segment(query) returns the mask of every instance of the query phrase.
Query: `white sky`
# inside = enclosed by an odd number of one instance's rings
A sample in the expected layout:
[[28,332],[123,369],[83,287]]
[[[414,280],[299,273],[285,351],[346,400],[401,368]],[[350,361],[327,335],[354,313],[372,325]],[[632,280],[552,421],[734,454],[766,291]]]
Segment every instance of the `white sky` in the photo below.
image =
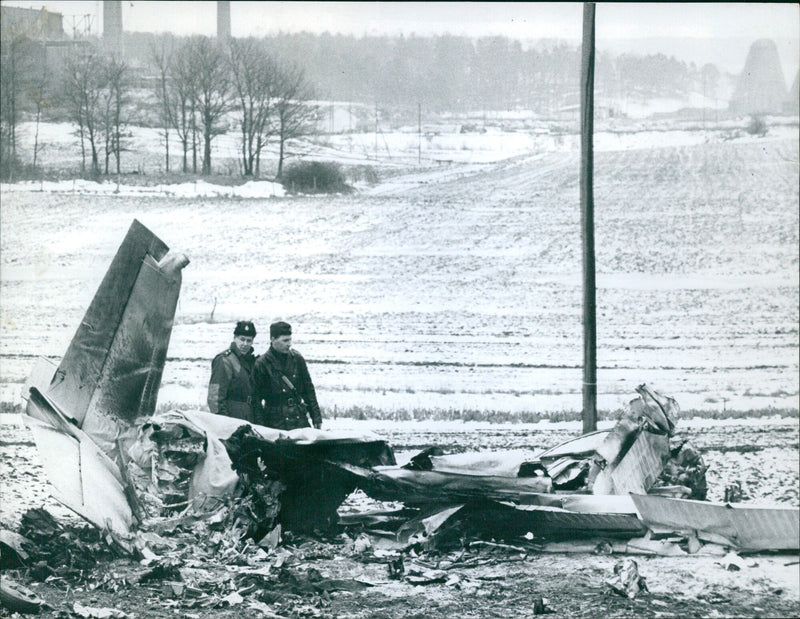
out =
[[[580,40],[582,24],[582,3],[489,2],[256,2],[232,1],[231,6],[232,36],[261,36],[279,32],[329,32],[355,35],[384,34],[427,35],[445,32],[467,36],[504,35],[522,40],[545,38]],[[776,39],[786,73],[793,75],[800,60],[800,3],[719,3],[598,3],[596,11],[596,34],[598,48],[619,39],[667,37],[745,37],[753,40],[764,37]],[[124,0],[123,5],[123,28],[128,31],[162,32],[169,31],[181,34],[216,34],[216,2],[173,2]],[[85,25],[88,15],[93,33],[102,32],[102,2],[61,0],[48,2],[1,0],[3,4],[52,10],[64,14],[64,29],[71,34],[74,25]],[[792,40],[791,44],[781,44],[777,39]],[[668,56],[674,50],[664,49]]]
[[[234,36],[263,35],[280,31],[303,31],[354,34],[430,34],[447,32],[472,36],[499,34],[522,39],[543,37],[580,38],[582,3],[490,2],[259,2],[232,1],[232,32]],[[797,38],[800,34],[800,5],[793,3],[764,4],[760,3],[599,3],[597,9],[597,38],[680,36],[744,36],[756,38],[763,36]],[[216,34],[216,2],[198,2],[126,1],[122,5],[125,30],[154,32],[169,31],[179,34]],[[65,29],[71,30],[73,17],[92,16],[94,32],[102,31],[102,2],[64,0],[47,2],[3,0],[3,4],[46,9],[64,14]]]

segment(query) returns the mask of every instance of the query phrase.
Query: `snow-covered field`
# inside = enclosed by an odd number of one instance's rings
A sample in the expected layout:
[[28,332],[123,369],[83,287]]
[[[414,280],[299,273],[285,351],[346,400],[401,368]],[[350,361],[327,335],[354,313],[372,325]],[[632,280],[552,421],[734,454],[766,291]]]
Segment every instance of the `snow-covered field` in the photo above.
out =
[[[133,217],[139,219],[173,248],[189,256],[160,396],[160,403],[203,406],[211,356],[228,345],[234,320],[251,317],[260,329],[256,352],[267,347],[267,324],[280,317],[295,325],[295,345],[309,360],[322,405],[329,415],[360,409],[413,414],[414,409],[510,413],[576,411],[581,407],[581,251],[576,138],[539,135],[487,134],[441,136],[442,162],[412,166],[352,195],[289,197],[269,181],[216,189],[205,183],[131,187],[70,181],[2,185],[0,401],[18,401],[19,390],[37,355],[61,356]],[[624,407],[641,381],[676,398],[685,410],[798,409],[798,125],[773,126],[766,138],[723,139],[721,131],[685,131],[598,135],[595,162],[599,407],[605,411]],[[391,149],[414,161],[417,135],[387,135]],[[350,151],[332,143],[321,155],[347,163]],[[143,142],[158,157],[156,133]],[[55,138],[44,154],[59,151]]]
[[[427,129],[420,134],[417,127],[403,127],[397,130],[362,133],[344,133],[321,136],[311,141],[289,141],[289,164],[299,156],[312,159],[335,160],[344,165],[365,165],[379,167],[430,165],[453,163],[492,163],[519,156],[551,152],[572,153],[579,152],[580,145],[576,122],[551,122],[513,118],[490,119],[488,127],[462,134],[457,123]],[[612,119],[600,122],[595,126],[594,147],[596,152],[643,149],[718,143],[734,140],[740,142],[760,140],[746,133],[747,118],[718,122]],[[38,160],[40,167],[58,172],[70,179],[80,170],[80,143],[73,126],[68,123],[41,123],[38,129]],[[132,126],[127,129],[122,158],[122,172],[142,175],[138,184],[147,183],[146,176],[165,172],[164,139],[160,129]],[[212,145],[212,162],[215,173],[234,177],[240,176],[240,138],[234,130],[216,137]],[[769,139],[793,139],[798,133],[797,119],[784,117],[766,117]],[[24,122],[18,128],[18,150],[22,161],[33,161],[33,144],[37,129],[34,123]],[[179,171],[181,164],[180,147],[173,134],[170,143],[170,171]],[[264,161],[277,156],[276,146],[270,143],[265,152]],[[191,170],[192,157],[189,151],[188,164]],[[647,108],[652,112],[666,107]]]

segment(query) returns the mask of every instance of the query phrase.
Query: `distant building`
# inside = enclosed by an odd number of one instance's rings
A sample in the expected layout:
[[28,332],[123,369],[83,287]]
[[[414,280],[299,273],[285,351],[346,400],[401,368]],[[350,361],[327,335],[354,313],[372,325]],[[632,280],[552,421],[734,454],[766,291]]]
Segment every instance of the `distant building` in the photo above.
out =
[[776,44],[771,39],[759,39],[752,44],[747,57],[744,68],[738,79],[730,104],[731,111],[742,114],[782,113],[787,96],[787,92]]
[[63,28],[63,14],[51,12],[44,8],[38,9],[32,9],[0,5],[0,40],[4,40],[11,36],[24,36],[31,39],[38,40],[48,39],[52,40],[65,39],[65,34]]
[[86,45],[86,41],[78,41],[67,38],[63,29],[63,15],[43,9],[30,9],[0,5],[0,52],[12,48],[6,44],[12,39],[22,40],[25,54],[33,61],[32,70],[41,71],[54,76],[58,75],[67,56],[77,47]]
[[220,43],[227,42],[231,37],[231,1],[217,0],[217,37]]
[[117,56],[121,56],[123,52],[123,37],[122,4],[120,0],[104,0],[103,5],[103,43],[107,52]]

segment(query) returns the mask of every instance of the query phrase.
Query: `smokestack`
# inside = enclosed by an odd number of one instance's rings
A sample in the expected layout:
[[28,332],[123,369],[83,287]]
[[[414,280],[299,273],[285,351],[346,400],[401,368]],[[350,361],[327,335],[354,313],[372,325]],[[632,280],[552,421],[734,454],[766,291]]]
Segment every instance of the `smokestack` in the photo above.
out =
[[737,112],[751,114],[778,113],[782,110],[787,94],[786,87],[777,47],[774,41],[770,39],[761,39],[754,42],[751,46],[742,72],[739,77],[736,88],[730,102],[730,108]]
[[217,3],[217,37],[219,42],[222,43],[226,42],[230,39],[231,35],[230,1],[225,1],[219,0]]
[[122,53],[122,35],[123,31],[122,18],[122,2],[113,0],[104,0],[103,5],[103,39],[104,45],[107,51],[120,57]]

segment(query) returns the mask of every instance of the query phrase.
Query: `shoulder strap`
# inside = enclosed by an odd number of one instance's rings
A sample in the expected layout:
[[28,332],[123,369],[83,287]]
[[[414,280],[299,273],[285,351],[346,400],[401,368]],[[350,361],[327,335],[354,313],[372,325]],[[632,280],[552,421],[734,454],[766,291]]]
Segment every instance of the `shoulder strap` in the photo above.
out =
[[237,372],[237,373],[241,371],[242,367],[241,363],[236,354],[230,354],[226,356],[228,356],[234,368],[235,372]]
[[[282,382],[293,391],[298,391],[294,385],[291,381],[285,374],[281,368],[279,364],[277,359],[272,355],[268,352],[261,356],[263,356],[265,360],[273,369],[279,377]],[[289,354],[291,355],[292,351],[290,350]]]

